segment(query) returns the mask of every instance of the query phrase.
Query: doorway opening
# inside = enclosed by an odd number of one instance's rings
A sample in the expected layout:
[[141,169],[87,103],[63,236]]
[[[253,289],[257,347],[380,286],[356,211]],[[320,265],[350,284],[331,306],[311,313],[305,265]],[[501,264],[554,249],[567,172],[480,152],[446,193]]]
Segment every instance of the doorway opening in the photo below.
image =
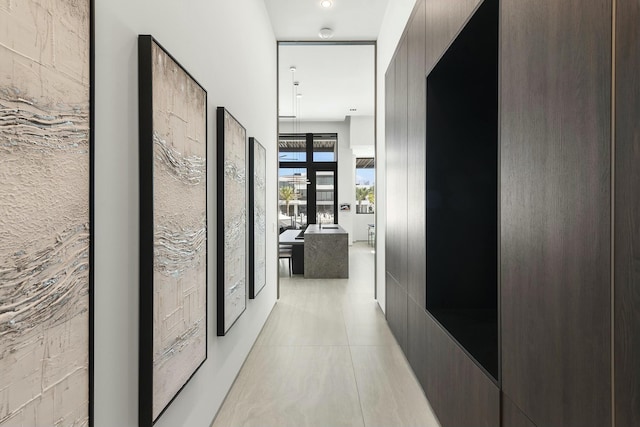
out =
[[[278,173],[278,225],[280,233],[279,252],[278,298],[280,298],[280,278],[293,276],[297,279],[304,278],[304,269],[300,267],[304,258],[304,232],[309,227],[342,230],[348,235],[348,248],[365,246],[373,261],[374,279],[371,285],[375,296],[375,170],[371,166],[375,164],[376,64],[376,43],[359,42],[278,42],[278,136],[279,140]],[[358,171],[365,164],[364,175],[371,178],[363,180]],[[287,234],[286,245],[282,241],[283,233]]]

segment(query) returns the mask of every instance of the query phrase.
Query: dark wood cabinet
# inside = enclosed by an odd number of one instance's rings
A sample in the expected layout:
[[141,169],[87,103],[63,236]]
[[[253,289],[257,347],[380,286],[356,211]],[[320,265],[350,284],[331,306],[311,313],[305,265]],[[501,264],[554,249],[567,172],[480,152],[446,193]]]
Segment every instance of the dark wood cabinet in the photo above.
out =
[[395,193],[397,204],[392,207],[393,216],[397,233],[395,237],[398,257],[397,263],[398,269],[394,276],[402,289],[407,290],[407,235],[408,231],[407,222],[407,209],[402,208],[406,203],[408,197],[407,166],[407,133],[408,111],[408,94],[407,73],[408,63],[407,38],[405,37],[401,40],[395,62],[395,92],[394,96],[396,119],[394,126],[398,169],[396,173],[394,184],[391,191]]
[[426,237],[426,194],[425,190],[426,180],[425,172],[426,154],[425,138],[426,124],[426,112],[425,55],[426,33],[425,28],[425,4],[420,2],[410,22],[407,35],[408,45],[408,56],[407,85],[412,89],[408,91],[407,176],[407,226],[409,231],[407,237],[407,276],[408,293],[411,298],[424,308],[426,303],[426,290],[425,286],[426,276],[426,248],[424,244]]
[[426,77],[426,202],[426,309],[474,358],[495,379],[499,381],[498,306],[498,42],[498,0],[486,0],[477,9]]
[[502,427],[536,427],[531,420],[529,420],[526,416],[508,397],[503,394],[502,397]]
[[405,353],[407,352],[407,307],[408,299],[406,290],[401,287],[393,277],[387,274],[386,281],[386,305],[387,321],[398,343]]
[[594,0],[587,3],[580,0],[545,0],[529,3],[513,0],[502,0],[501,51],[501,256],[502,360],[503,392],[539,426],[611,426],[611,387],[610,194],[610,105],[611,99],[610,0]]
[[[407,348],[406,357],[422,387],[426,392],[429,381],[429,365],[433,363],[432,358],[428,332],[429,331],[428,322],[429,318],[424,307],[420,306],[414,299],[409,296],[407,308],[408,309],[407,330]],[[434,408],[437,414],[439,410]]]
[[615,303],[614,331],[615,343],[615,418],[618,426],[640,425],[640,191],[638,187],[640,180],[640,24],[640,3],[636,0],[616,0],[616,41],[615,64],[616,75],[615,144],[615,209],[614,230],[615,283],[614,287]]
[[[498,426],[500,414],[498,387],[482,368],[441,327],[425,310],[427,306],[426,278],[428,266],[426,248],[426,203],[427,127],[426,80],[427,68],[433,66],[479,2],[466,0],[438,1],[418,1],[386,74],[386,154],[387,176],[386,315],[391,328],[426,391],[431,390],[433,408],[445,425],[475,425]],[[439,20],[427,14],[434,9],[455,11],[451,14],[439,14]],[[437,29],[446,33],[433,34],[427,23],[428,18]],[[492,299],[494,310],[497,303],[496,284],[494,279]],[[493,160],[496,159],[494,134]],[[497,219],[494,214],[494,236]],[[431,357],[440,350],[439,357]],[[498,343],[493,343],[494,354]],[[492,322],[496,330],[496,318]],[[494,178],[494,198],[496,182]]]
[[407,210],[398,208],[406,203],[407,191],[407,65],[406,39],[396,54],[392,63],[386,74],[386,81],[387,87],[385,103],[391,114],[386,117],[386,165],[388,173],[386,179],[387,201],[386,246],[386,270],[406,292],[407,283]]
[[500,425],[500,394],[498,387],[462,349],[429,314],[423,312],[427,343],[429,351],[426,366],[426,395],[436,411],[439,421],[443,427],[473,426],[478,427],[496,427]]
[[399,232],[397,228],[397,222],[392,207],[400,202],[396,194],[393,190],[397,184],[397,177],[400,170],[398,146],[395,129],[396,125],[395,94],[395,62],[394,61],[385,74],[385,132],[386,156],[385,154],[386,168],[387,220],[385,226],[385,266],[387,274],[399,280],[399,252],[398,248]]
[[[387,207],[387,318],[443,426],[478,425],[502,425],[508,427],[564,426],[640,426],[640,223],[640,3],[636,0],[542,0],[535,2],[499,0],[498,207],[498,378],[494,382],[455,337],[428,312],[433,301],[427,289],[430,270],[428,240],[430,235],[421,216],[428,203],[425,166],[430,160],[426,78],[483,0],[418,0],[387,73],[386,103]],[[464,71],[474,76],[475,67],[466,67]],[[473,126],[468,127],[469,138],[473,138]],[[397,191],[403,182],[408,191]]]
[[407,357],[412,367],[443,427],[476,426],[497,427],[500,423],[500,400],[498,387],[469,357],[461,348],[424,309],[409,298],[408,308]]

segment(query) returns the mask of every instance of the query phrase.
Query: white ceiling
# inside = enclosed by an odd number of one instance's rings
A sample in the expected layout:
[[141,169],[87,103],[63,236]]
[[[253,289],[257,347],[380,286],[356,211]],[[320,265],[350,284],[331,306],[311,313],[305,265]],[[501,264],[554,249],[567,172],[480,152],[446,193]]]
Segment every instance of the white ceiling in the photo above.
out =
[[[291,116],[297,114],[299,120],[326,121],[344,120],[347,115],[374,115],[374,76],[375,62],[373,45],[279,45],[280,116]],[[320,6],[321,0],[264,0],[277,41],[321,41],[317,34],[321,28],[328,27],[334,30],[334,36],[330,41],[376,41],[389,0],[332,0],[334,6],[326,9]],[[299,101],[299,108],[292,109],[292,74],[289,70],[290,65],[297,68],[294,78],[301,83],[297,89],[303,96]],[[355,113],[349,110],[356,107]]]
[[333,29],[335,34],[332,40],[350,41],[359,40],[376,40],[378,35],[387,5],[388,0],[332,0],[334,6],[326,9],[320,6],[320,0],[264,0],[277,41],[302,41],[319,40],[318,33],[321,28],[328,27]]
[[[279,50],[279,116],[296,116],[299,121],[342,121],[347,116],[374,116],[375,88],[374,73],[375,65],[373,45],[280,45]],[[293,81],[298,81],[297,93],[303,94],[301,98],[296,98]],[[289,69],[292,65],[296,67],[296,72],[292,73]],[[350,111],[353,107],[357,111]]]

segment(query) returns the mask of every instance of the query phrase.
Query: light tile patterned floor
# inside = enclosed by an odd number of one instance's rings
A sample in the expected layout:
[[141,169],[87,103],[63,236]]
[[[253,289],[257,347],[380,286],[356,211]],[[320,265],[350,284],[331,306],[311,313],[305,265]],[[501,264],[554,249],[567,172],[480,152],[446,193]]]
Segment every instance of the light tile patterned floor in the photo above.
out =
[[406,360],[389,329],[383,314],[373,297],[374,255],[367,243],[356,243],[350,249],[350,279],[306,280],[300,276],[288,277],[286,261],[281,262],[281,296],[218,414],[212,427],[357,427],[439,427],[438,423]]

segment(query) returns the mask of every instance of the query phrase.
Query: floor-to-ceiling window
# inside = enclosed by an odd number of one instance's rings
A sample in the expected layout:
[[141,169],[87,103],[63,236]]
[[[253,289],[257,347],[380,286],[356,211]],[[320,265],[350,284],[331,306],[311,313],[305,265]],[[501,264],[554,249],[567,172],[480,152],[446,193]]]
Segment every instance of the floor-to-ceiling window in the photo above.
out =
[[337,133],[320,134],[306,133],[308,134],[280,134],[279,141],[279,224],[281,229],[292,228],[302,228],[311,223],[337,223]]

